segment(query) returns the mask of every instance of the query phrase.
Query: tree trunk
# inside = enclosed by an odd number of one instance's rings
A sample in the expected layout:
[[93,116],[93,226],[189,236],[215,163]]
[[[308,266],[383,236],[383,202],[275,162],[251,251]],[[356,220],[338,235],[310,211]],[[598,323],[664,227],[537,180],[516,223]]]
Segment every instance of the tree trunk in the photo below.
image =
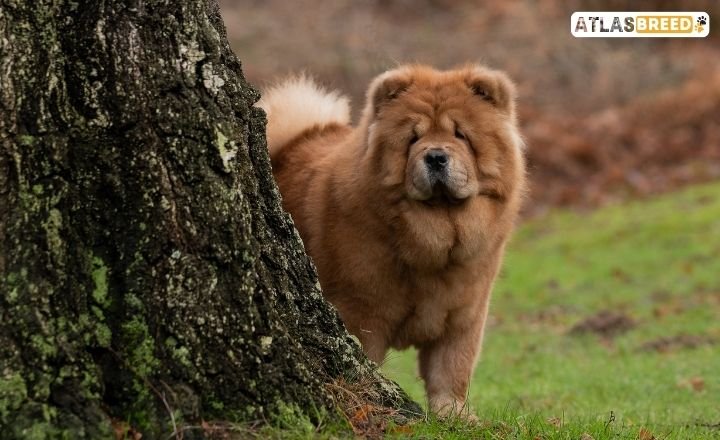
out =
[[266,150],[263,111],[252,107],[259,94],[244,81],[239,62],[229,48],[216,3],[203,0],[152,0],[44,1],[0,0],[0,431],[3,437],[54,436],[108,438],[121,421],[151,438],[206,420],[243,421],[271,417],[279,411],[325,411],[332,417],[339,402],[329,385],[344,380],[364,384],[367,395],[382,403],[411,410],[418,409],[397,386],[383,379],[344,329],[334,309],[323,300],[315,272],[289,216],[281,209]]

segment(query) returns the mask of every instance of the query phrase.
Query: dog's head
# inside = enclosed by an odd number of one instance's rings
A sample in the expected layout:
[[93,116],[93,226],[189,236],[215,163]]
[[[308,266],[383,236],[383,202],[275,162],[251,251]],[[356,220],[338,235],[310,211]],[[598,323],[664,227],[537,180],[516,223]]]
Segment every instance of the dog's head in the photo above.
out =
[[[471,66],[444,72],[421,66],[406,66],[382,74],[373,81],[368,92],[368,103],[364,116],[368,126],[368,143],[370,151],[382,164],[377,164],[376,170],[386,183],[395,184],[401,178],[407,198],[428,204],[445,203],[459,203],[469,198],[480,196],[501,199],[505,196],[502,185],[502,169],[504,163],[518,156],[523,144],[517,133],[514,102],[516,93],[513,84],[503,73],[478,66]],[[403,166],[402,176],[396,168],[401,162]]]
[[514,207],[524,178],[523,145],[518,132],[515,111],[515,87],[505,74],[475,64],[448,71],[439,71],[429,67],[410,65],[388,71],[374,79],[369,88],[361,126],[366,127],[367,136],[365,156],[375,191],[393,195],[395,200],[402,200],[408,210],[427,219],[429,211],[441,209],[450,214],[480,209],[477,200],[483,200],[483,205],[491,206],[499,216],[510,198]]

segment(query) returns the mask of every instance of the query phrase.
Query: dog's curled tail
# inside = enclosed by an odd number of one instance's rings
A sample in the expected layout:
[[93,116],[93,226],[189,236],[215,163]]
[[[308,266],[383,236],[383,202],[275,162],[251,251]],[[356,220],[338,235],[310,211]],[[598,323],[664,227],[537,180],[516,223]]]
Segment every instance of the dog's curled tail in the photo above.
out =
[[284,80],[264,91],[263,95],[258,104],[266,113],[268,118],[267,133],[267,142],[271,157],[275,154],[291,140],[306,130],[318,126],[333,124],[346,125],[350,123],[350,110],[348,98],[335,91],[328,91],[320,86],[311,78],[305,75],[297,75]]

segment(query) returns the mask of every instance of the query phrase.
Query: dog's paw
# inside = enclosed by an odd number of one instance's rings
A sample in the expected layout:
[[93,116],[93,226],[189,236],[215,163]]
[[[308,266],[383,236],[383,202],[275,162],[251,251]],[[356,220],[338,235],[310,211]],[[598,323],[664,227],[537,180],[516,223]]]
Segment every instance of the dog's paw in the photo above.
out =
[[434,398],[430,400],[430,411],[438,417],[450,419],[456,418],[468,423],[476,423],[480,420],[471,409],[469,405],[465,402],[454,398],[446,397],[442,398]]

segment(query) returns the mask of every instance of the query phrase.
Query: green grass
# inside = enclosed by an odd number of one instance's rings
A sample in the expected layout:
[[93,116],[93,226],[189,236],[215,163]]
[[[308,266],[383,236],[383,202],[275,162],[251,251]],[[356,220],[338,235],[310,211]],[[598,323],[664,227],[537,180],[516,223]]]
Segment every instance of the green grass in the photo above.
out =
[[[422,438],[522,438],[579,439],[585,432],[595,439],[616,438],[638,438],[641,428],[659,438],[693,439],[720,438],[720,184],[715,183],[652,199],[609,207],[590,213],[559,212],[528,222],[516,233],[494,292],[491,313],[482,356],[471,385],[469,401],[483,422],[473,427],[457,422],[425,421],[397,433]],[[635,328],[611,339],[592,334],[571,336],[568,329],[587,317],[606,309],[620,312],[635,320]],[[415,352],[391,353],[382,369],[419,401],[425,400],[422,383],[416,376]],[[669,347],[667,351],[641,350],[642,345],[660,338],[689,335],[717,341],[695,347]]]

